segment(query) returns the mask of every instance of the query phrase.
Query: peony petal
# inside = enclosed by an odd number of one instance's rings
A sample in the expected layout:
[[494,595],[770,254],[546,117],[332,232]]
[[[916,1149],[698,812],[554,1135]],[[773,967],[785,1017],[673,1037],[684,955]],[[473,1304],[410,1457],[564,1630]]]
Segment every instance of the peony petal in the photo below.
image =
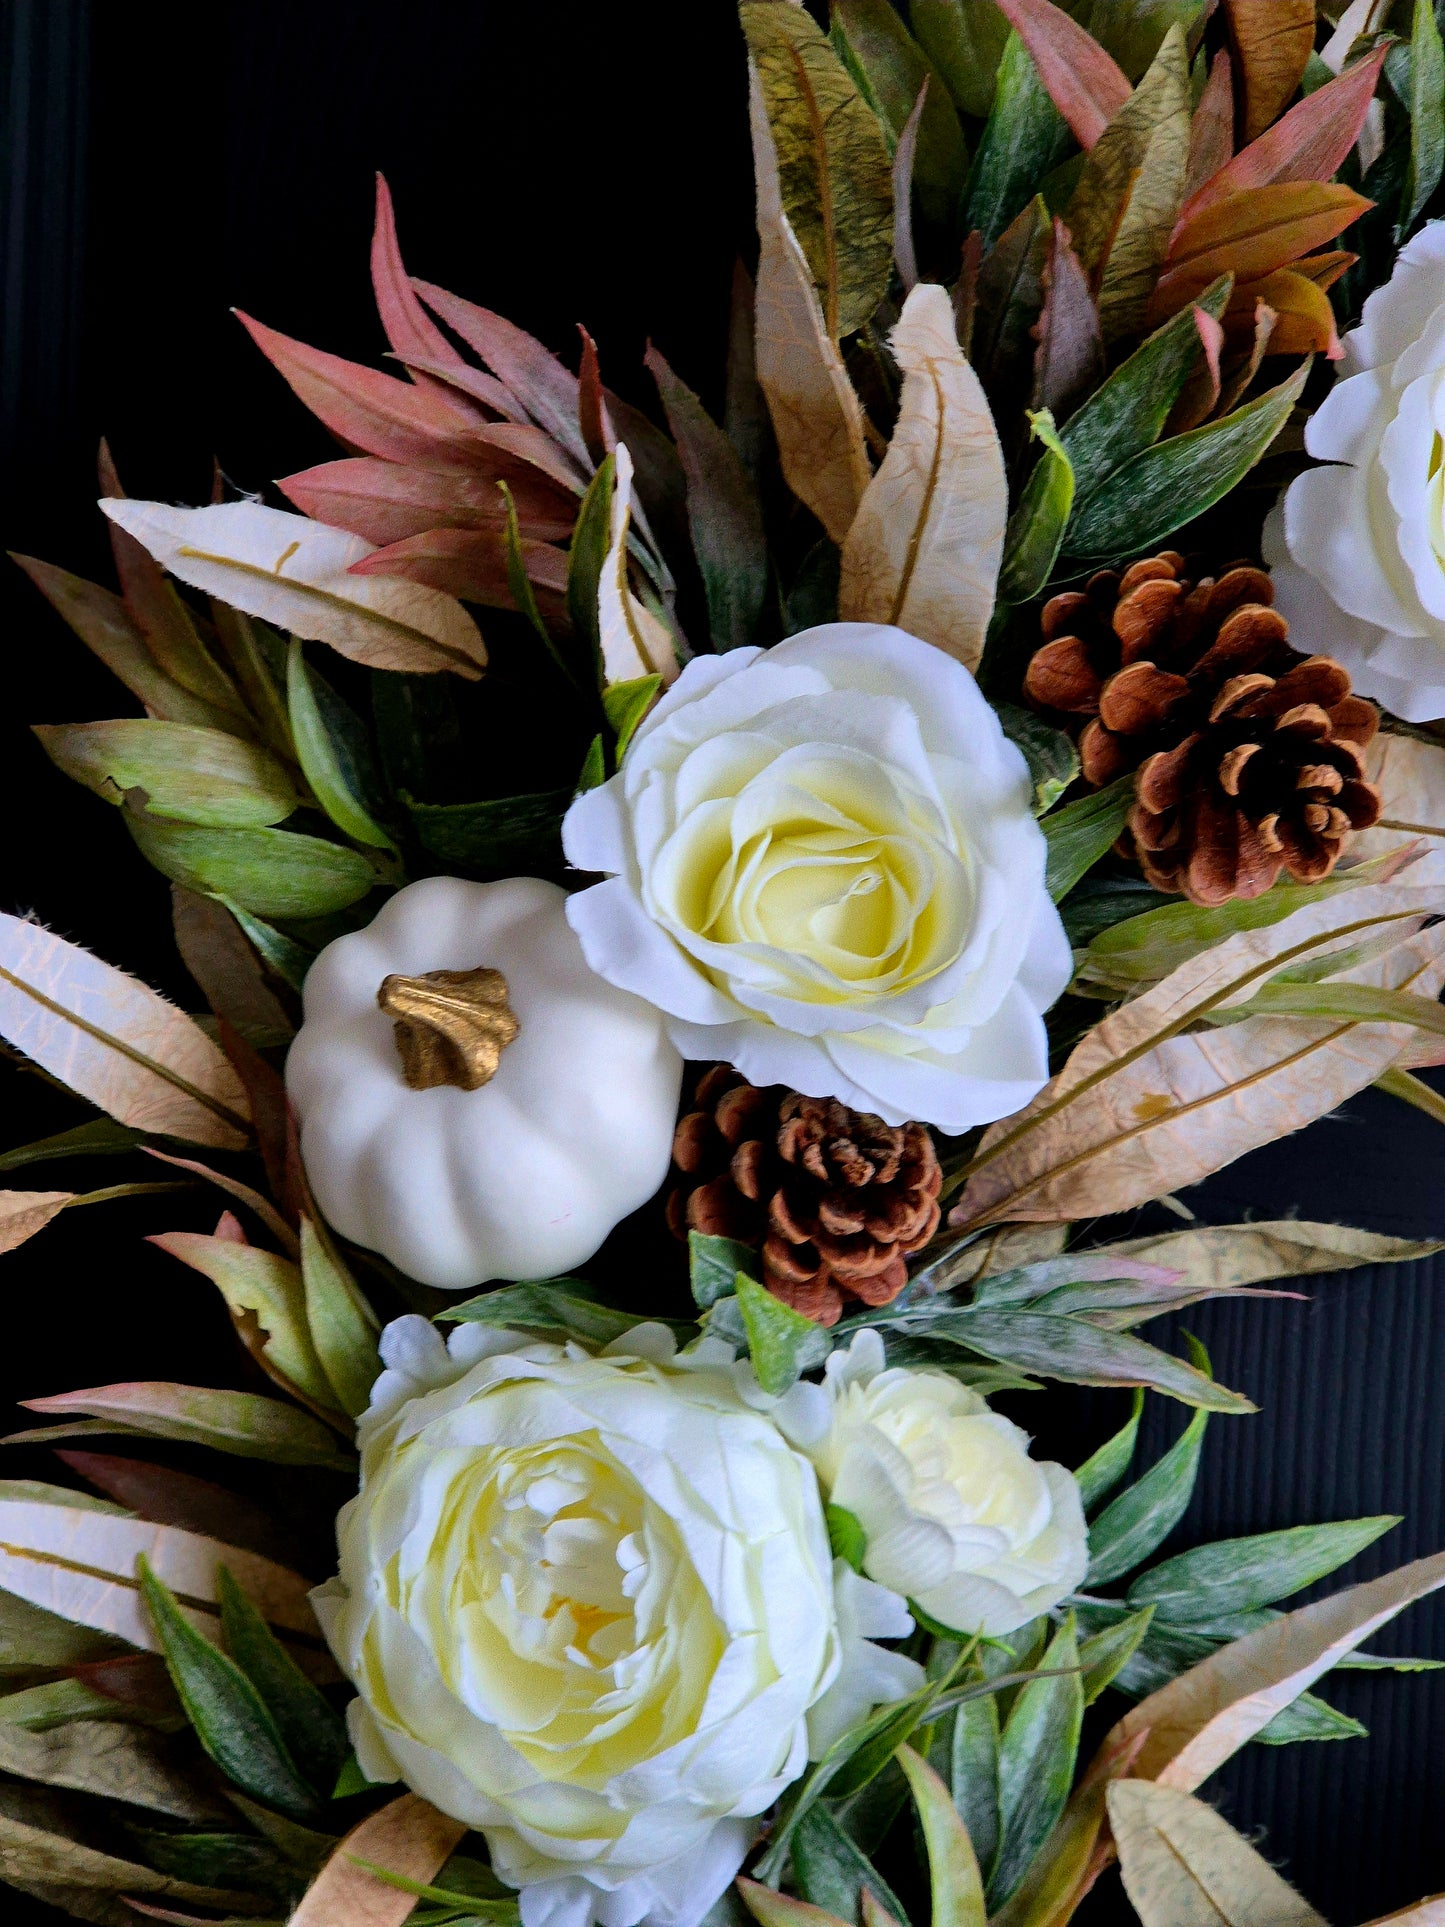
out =
[[1373,292],[1365,304],[1360,325],[1343,339],[1347,356],[1342,369],[1349,374],[1393,363],[1421,334],[1442,302],[1442,272],[1445,268],[1445,223],[1431,221],[1400,252],[1390,281]]

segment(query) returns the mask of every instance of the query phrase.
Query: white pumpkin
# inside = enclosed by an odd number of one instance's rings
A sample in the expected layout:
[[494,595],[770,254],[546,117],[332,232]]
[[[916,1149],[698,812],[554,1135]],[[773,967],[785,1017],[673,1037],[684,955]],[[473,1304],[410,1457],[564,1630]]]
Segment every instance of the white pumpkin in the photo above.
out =
[[[565,893],[553,884],[525,878],[487,884],[433,877],[394,895],[367,929],[333,941],[312,964],[304,989],[304,1022],[290,1052],[285,1079],[300,1120],[302,1159],[320,1210],[343,1236],[383,1254],[409,1276],[434,1287],[462,1290],[492,1279],[542,1278],[564,1273],[590,1259],[614,1225],[653,1195],[667,1174],[683,1065],[654,1008],[593,974],[564,915]],[[377,1001],[384,980],[412,980],[389,1008],[424,1008],[434,988],[415,981],[438,971],[484,978],[469,994],[477,1006],[478,1089],[447,1081],[416,1089],[419,1057],[434,1045],[445,1070],[459,1068],[445,1036],[396,1021]],[[441,1027],[469,1019],[454,999]]]

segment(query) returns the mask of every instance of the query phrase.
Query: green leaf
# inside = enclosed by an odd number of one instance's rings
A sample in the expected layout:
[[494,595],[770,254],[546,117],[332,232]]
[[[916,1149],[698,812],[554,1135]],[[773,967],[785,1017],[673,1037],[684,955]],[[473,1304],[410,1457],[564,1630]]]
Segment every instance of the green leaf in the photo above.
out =
[[616,459],[610,454],[598,469],[579,506],[568,555],[566,602],[574,633],[585,649],[595,687],[602,688],[603,676],[598,600],[598,589],[609,548],[611,508]]
[[162,818],[217,828],[270,826],[284,820],[302,802],[287,771],[266,749],[222,731],[151,719],[124,719],[68,725],[36,725],[33,732],[56,767],[117,807],[128,790],[143,788],[151,814]]
[[792,1843],[793,1879],[802,1898],[846,1922],[861,1922],[861,1897],[865,1888],[904,1927],[909,1919],[899,1900],[855,1841],[842,1828],[829,1810],[817,1804],[803,1818],[794,1832]]
[[1122,1428],[1095,1451],[1075,1473],[1084,1507],[1090,1509],[1123,1478],[1133,1458],[1144,1401],[1142,1388],[1134,1392],[1130,1417]]
[[344,1722],[317,1688],[299,1668],[224,1565],[217,1574],[222,1636],[230,1657],[252,1685],[269,1712],[289,1757],[318,1796],[331,1791],[344,1767],[349,1751]]
[[255,1687],[239,1667],[216,1648],[184,1617],[174,1595],[143,1557],[137,1562],[141,1587],[173,1683],[202,1746],[229,1780],[264,1804],[303,1822],[315,1817],[316,1802],[300,1776],[273,1717]]
[[1445,54],[1433,0],[1416,0],[1410,50],[1410,161],[1402,197],[1396,240],[1403,241],[1438,187],[1445,167]]
[[973,1845],[947,1787],[932,1767],[906,1744],[896,1755],[909,1782],[925,1843],[929,1869],[932,1927],[988,1927],[982,1880]]
[[1014,1891],[1061,1814],[1072,1786],[1084,1710],[1084,1685],[1078,1668],[1079,1658],[1074,1618],[1070,1613],[1049,1644],[1039,1664],[1056,1676],[1032,1680],[1020,1689],[1004,1727],[1000,1743],[999,1772],[1001,1839],[988,1887],[990,1910],[997,1910]]
[[497,1288],[436,1313],[437,1321],[477,1323],[496,1327],[519,1326],[536,1330],[560,1332],[588,1343],[607,1344],[642,1323],[667,1323],[678,1335],[696,1336],[696,1326],[679,1321],[655,1319],[647,1314],[622,1312],[607,1304],[594,1288],[580,1280],[566,1279],[522,1282]]
[[350,1417],[357,1418],[368,1406],[371,1389],[382,1367],[377,1347],[378,1322],[330,1241],[309,1216],[301,1216],[300,1255],[306,1317],[316,1355],[338,1405]]
[[825,1508],[825,1517],[831,1549],[835,1557],[844,1559],[855,1572],[862,1573],[866,1547],[866,1536],[861,1523],[855,1515],[844,1507],[829,1503]]
[[338,1775],[331,1795],[332,1799],[345,1799],[374,1789],[379,1783],[369,1781],[362,1771],[354,1751],[347,1756]]
[[218,899],[237,921],[249,941],[267,966],[294,990],[302,990],[314,954],[229,898],[219,895]]
[[307,1320],[306,1298],[299,1268],[285,1257],[263,1248],[197,1233],[182,1232],[156,1235],[149,1241],[212,1280],[238,1323],[245,1314],[254,1315],[265,1338],[261,1350],[265,1367],[315,1405],[330,1407],[334,1397],[314,1348]]
[[[1187,308],[1156,331],[1122,363],[1070,419],[1059,438],[1075,469],[1076,501],[1083,505],[1115,471],[1156,443],[1185,384],[1202,359],[1202,344],[1192,310]],[[1195,304],[1216,320],[1222,316],[1232,291],[1232,278],[1224,275],[1200,295]]]
[[168,878],[204,895],[214,895],[261,918],[298,919],[322,917],[345,908],[365,896],[378,879],[370,863],[358,852],[318,838],[276,829],[215,830],[165,822],[127,804],[126,821],[140,852]]
[[163,1873],[200,1885],[268,1895],[272,1900],[292,1897],[298,1886],[294,1872],[266,1842],[251,1834],[208,1830],[171,1833],[148,1827],[133,1827],[129,1829],[142,1848],[146,1861]]
[[1131,1606],[1153,1605],[1161,1622],[1184,1626],[1216,1620],[1222,1615],[1267,1606],[1319,1580],[1353,1558],[1401,1520],[1396,1514],[1334,1523],[1300,1527],[1212,1543],[1173,1557],[1136,1579],[1127,1593]]
[[2,1441],[32,1445],[64,1438],[109,1434],[166,1438],[278,1464],[315,1466],[355,1474],[355,1460],[344,1455],[334,1435],[317,1419],[285,1401],[250,1393],[144,1381],[112,1387],[100,1387],[29,1402],[32,1410],[67,1416],[65,1423],[26,1430]]
[[662,676],[655,674],[609,685],[603,692],[603,709],[615,738],[615,757],[619,766],[638,726],[652,706],[662,686]]
[[387,832],[377,824],[363,800],[366,788],[365,760],[370,753],[359,721],[322,679],[307,667],[301,639],[291,638],[287,663],[287,697],[289,721],[297,754],[308,783],[325,812],[343,833],[366,846],[393,851],[395,846]]
[[136,1710],[98,1692],[77,1678],[60,1678],[35,1686],[0,1695],[0,1729],[13,1726],[32,1733],[46,1733],[77,1722],[127,1722],[147,1717]]
[[1308,359],[1284,383],[1231,414],[1145,450],[1116,471],[1077,508],[1065,545],[1070,557],[1081,562],[1149,552],[1228,494],[1263,456],[1287,422],[1309,376],[1311,363]]
[[688,1236],[691,1289],[694,1301],[701,1310],[707,1310],[720,1299],[734,1294],[737,1273],[757,1261],[753,1247],[731,1239],[690,1230]]
[[819,1326],[779,1300],[762,1285],[740,1270],[736,1277],[736,1297],[748,1338],[749,1354],[761,1390],[776,1395],[786,1391],[803,1372],[827,1355],[832,1343]]
[[1134,799],[1135,781],[1131,774],[1040,819],[1048,845],[1046,884],[1053,902],[1059,902],[1110,848],[1123,830]]
[[805,555],[785,601],[783,628],[785,635],[790,635],[837,620],[841,560],[840,549],[825,535]]
[[1073,465],[1057,433],[1050,410],[1029,411],[1031,434],[1045,445],[1008,523],[998,588],[999,600],[1015,606],[1032,600],[1045,589],[1060,552],[1072,512],[1075,490]]
[[1080,1664],[1083,1668],[1084,1704],[1093,1704],[1127,1664],[1148,1632],[1154,1613],[1153,1606],[1146,1606],[1119,1619],[1082,1642],[1079,1649]]
[[1009,35],[1009,24],[992,0],[911,0],[910,21],[914,35],[962,114],[981,121],[989,114],[998,70]]
[[607,780],[607,761],[603,736],[599,732],[590,743],[577,780],[576,793],[583,794]]
[[1255,1735],[1256,1743],[1268,1745],[1280,1745],[1310,1741],[1326,1741],[1368,1737],[1368,1729],[1358,1720],[1345,1714],[1315,1694],[1307,1692],[1301,1694]]
[[[1223,1021],[1242,1021],[1244,1016],[1271,1015],[1340,1018],[1353,1022],[1377,1022],[1407,1024],[1427,1033],[1445,1034],[1445,1008],[1435,999],[1404,991],[1392,991],[1368,984],[1288,981],[1288,972],[1262,985],[1249,999],[1219,1014]],[[1349,967],[1348,962],[1341,960],[1338,967]]]
[[950,1781],[954,1801],[971,1839],[981,1867],[989,1867],[997,1854],[1000,1826],[998,1778],[1000,1723],[997,1695],[988,1692],[958,1707],[950,1717],[952,1723],[950,1751]]
[[925,82],[929,85],[914,154],[913,187],[925,220],[949,239],[954,236],[968,165],[967,146],[954,104],[929,60],[887,0],[834,0],[831,13],[833,43],[880,120],[890,147],[895,149]]
[[0,1153],[0,1172],[22,1168],[30,1164],[60,1160],[77,1156],[112,1155],[131,1150],[146,1141],[146,1134],[119,1124],[108,1118],[98,1118],[81,1125]]
[[985,247],[992,246],[1037,193],[1039,183],[1072,148],[1072,136],[1040,80],[1032,60],[1017,33],[1009,33],[999,65],[991,107],[973,159],[966,190],[964,227],[981,231]]
[[1151,888],[1139,878],[1119,877],[1090,877],[1081,882],[1058,906],[1066,933],[1074,950],[1084,949],[1098,935],[1135,916],[1177,901]]
[[472,803],[438,805],[419,802],[404,791],[401,798],[423,848],[451,873],[483,879],[520,874],[550,874],[562,869],[561,821],[574,796],[571,790],[559,790]]
[[739,15],[757,73],[777,157],[782,204],[820,292],[827,330],[836,339],[855,332],[869,320],[887,290],[892,265],[893,227],[891,164],[882,129],[826,37],[802,8],[780,8],[769,0],[744,0]]
[[551,633],[540,611],[533,586],[527,572],[518,517],[511,489],[504,479],[497,483],[506,508],[504,539],[507,578],[510,593],[518,610],[526,619],[563,675],[576,686],[586,690],[588,683],[585,679],[581,681]]
[[[1159,1546],[1183,1516],[1193,1492],[1208,1413],[1200,1409],[1175,1445],[1141,1478],[1114,1500],[1090,1526],[1089,1539],[1091,1558],[1086,1584],[1093,1587],[1131,1571]],[[1131,1598],[1131,1605],[1146,1603]]]
[[1079,767],[1077,751],[1070,737],[1045,723],[1034,713],[1012,704],[1000,703],[995,708],[1005,733],[1027,759],[1033,786],[1033,807],[1035,815],[1042,815],[1054,806],[1060,796],[1078,776]]

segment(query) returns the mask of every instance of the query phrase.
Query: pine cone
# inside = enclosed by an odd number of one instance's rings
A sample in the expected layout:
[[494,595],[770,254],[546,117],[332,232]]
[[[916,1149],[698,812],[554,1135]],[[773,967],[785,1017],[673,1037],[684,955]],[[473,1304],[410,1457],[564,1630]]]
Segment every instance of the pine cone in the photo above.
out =
[[1289,644],[1287,621],[1272,607],[1273,587],[1268,574],[1248,563],[1190,581],[1182,556],[1172,550],[1053,598],[1043,609],[1044,644],[1030,661],[1024,688],[1036,707],[1088,719],[1078,740],[1083,777],[1097,788],[1137,769],[1139,794],[1127,828],[1147,881],[1207,906],[1264,893],[1286,872],[1298,882],[1316,882],[1331,872],[1352,832],[1373,825],[1380,812],[1379,792],[1365,777],[1361,753],[1379,727],[1376,707],[1352,693],[1348,673],[1330,657],[1304,655]]
[[896,1129],[833,1100],[812,1099],[777,1087],[755,1088],[727,1065],[709,1069],[698,1083],[693,1109],[678,1123],[673,1156],[680,1177],[667,1202],[668,1223],[681,1239],[692,1229],[761,1247],[763,1281],[773,1294],[822,1326],[836,1323],[848,1297],[878,1307],[897,1297],[907,1280],[906,1255],[926,1245],[939,1224],[941,1173],[928,1130],[915,1122]]

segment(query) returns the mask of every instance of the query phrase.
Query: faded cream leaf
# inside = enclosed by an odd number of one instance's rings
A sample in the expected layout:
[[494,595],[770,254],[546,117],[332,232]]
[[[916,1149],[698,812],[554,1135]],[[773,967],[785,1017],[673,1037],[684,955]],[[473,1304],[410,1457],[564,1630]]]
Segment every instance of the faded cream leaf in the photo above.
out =
[[827,331],[834,340],[862,328],[886,293],[893,257],[892,164],[880,122],[862,98],[829,39],[801,6],[779,5],[776,0],[746,0],[739,10],[775,152],[782,209],[799,243],[820,296]]
[[794,494],[810,509],[835,543],[842,545],[870,479],[861,406],[824,318],[807,262],[782,206],[776,157],[756,75],[749,90],[760,250],[755,299],[755,353],[757,377],[769,407],[784,476]]
[[1366,1927],[1445,1927],[1445,1894],[1426,1898],[1400,1911],[1368,1923]]
[[401,1927],[416,1906],[416,1896],[381,1881],[356,1862],[365,1861],[418,1885],[432,1882],[467,1831],[465,1825],[446,1816],[410,1792],[367,1817],[344,1837],[289,1920],[288,1927]]
[[37,924],[0,913],[0,1035],[57,1079],[125,1125],[223,1149],[239,1149],[248,1140],[249,1104],[243,1087],[224,1054],[191,1019],[146,985]]
[[[1058,1220],[1125,1210],[1199,1180],[1233,1159],[1332,1110],[1394,1063],[1414,1033],[1405,1023],[1265,1016],[1205,1029],[1242,1004],[1282,968],[1434,997],[1445,980],[1445,925],[1419,927],[1445,906],[1445,858],[1428,853],[1392,881],[1325,898],[1266,928],[1242,931],[1182,965],[1152,989],[1109,1015],[1085,1037],[1056,1078],[1021,1114],[990,1128],[950,1222],[959,1229],[995,1219]],[[1384,941],[1393,946],[1370,955],[1369,946]]]
[[1184,1273],[1192,1290],[1229,1291],[1271,1280],[1379,1264],[1416,1261],[1445,1249],[1445,1241],[1416,1241],[1358,1230],[1352,1227],[1299,1220],[1282,1220],[1226,1226],[1199,1226],[1188,1230],[1130,1240],[1103,1248],[1109,1254],[1177,1269]]
[[218,1570],[223,1564],[279,1634],[287,1635],[296,1661],[319,1678],[335,1677],[335,1670],[324,1651],[308,1597],[308,1580],[262,1556],[183,1529],[50,1503],[0,1499],[0,1588],[76,1624],[118,1637],[146,1651],[162,1650],[140,1596],[135,1564],[142,1555],[177,1595],[188,1618],[213,1639],[219,1625]]
[[418,673],[451,670],[467,679],[479,677],[488,657],[475,621],[454,597],[405,579],[348,573],[375,550],[358,536],[247,500],[190,509],[152,502],[104,499],[99,506],[175,577],[249,615],[266,620],[302,639],[324,641],[344,656],[370,667]]
[[908,297],[890,342],[905,377],[897,425],[883,463],[869,485],[843,547],[839,608],[841,619],[894,624],[942,649],[971,669],[977,667],[993,608],[1008,513],[1007,480],[998,436],[982,385],[958,345],[951,302],[943,286],[921,283]]
[[13,1250],[38,1233],[73,1200],[76,1194],[71,1192],[0,1191],[0,1254]]
[[1066,216],[1079,260],[1097,288],[1100,319],[1106,344],[1138,331],[1167,254],[1169,239],[1183,204],[1191,129],[1188,53],[1183,31],[1177,24],[1170,29],[1147,73],[1089,154]]
[[1113,1781],[1107,1789],[1108,1812],[1127,1895],[1144,1927],[1328,1927],[1326,1922],[1219,1813],[1188,1793],[1139,1779]]
[[1380,732],[1365,751],[1365,774],[1381,791],[1381,822],[1369,829],[1355,833],[1348,845],[1350,859],[1374,857],[1419,838],[1428,848],[1445,849],[1445,745],[1394,732]]
[[617,443],[610,509],[608,547],[598,582],[599,637],[606,683],[628,682],[654,674],[661,675],[666,686],[676,679],[679,667],[671,635],[665,623],[649,611],[632,592],[628,580],[628,542],[632,513],[633,461],[624,443]]

